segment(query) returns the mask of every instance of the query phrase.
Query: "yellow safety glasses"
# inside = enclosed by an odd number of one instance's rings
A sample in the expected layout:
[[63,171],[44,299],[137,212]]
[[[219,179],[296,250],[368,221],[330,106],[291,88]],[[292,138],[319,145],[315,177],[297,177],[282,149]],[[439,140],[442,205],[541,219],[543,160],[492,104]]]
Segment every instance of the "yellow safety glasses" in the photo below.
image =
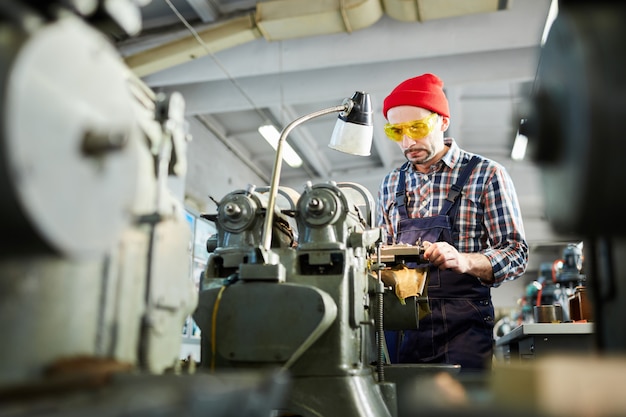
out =
[[425,118],[418,120],[403,123],[393,124],[387,123],[384,127],[385,134],[392,140],[400,143],[405,135],[406,136],[413,140],[417,140],[422,139],[430,134],[433,130],[435,126],[437,117],[437,113],[432,113]]

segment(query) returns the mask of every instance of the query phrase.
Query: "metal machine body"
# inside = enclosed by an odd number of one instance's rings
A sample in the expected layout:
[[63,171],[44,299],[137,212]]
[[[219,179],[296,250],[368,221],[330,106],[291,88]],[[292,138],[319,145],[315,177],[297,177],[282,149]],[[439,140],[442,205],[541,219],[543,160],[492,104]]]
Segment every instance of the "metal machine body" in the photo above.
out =
[[185,181],[187,135],[184,117],[185,102],[180,94],[156,95],[127,68],[111,42],[111,36],[134,34],[142,23],[136,2],[25,1],[5,0],[0,5],[0,187],[3,196],[0,205],[0,326],[0,414],[17,416],[124,415],[187,415],[233,415],[234,409],[248,415],[266,415],[282,395],[287,381],[280,375],[251,374],[242,376],[176,375],[180,370],[181,333],[184,321],[196,307],[197,293],[190,276],[191,232],[181,200],[172,186]]
[[[369,192],[358,184],[329,182],[315,185],[307,184],[302,194],[276,210],[276,217],[292,215],[297,225],[297,245],[282,244],[274,238],[270,255],[262,254],[260,221],[242,217],[240,225],[247,224],[248,228],[235,227],[230,221],[219,221],[232,212],[247,212],[251,201],[263,201],[263,196],[255,191],[237,191],[224,197],[215,216],[219,242],[210,256],[194,318],[202,330],[202,367],[214,370],[233,368],[279,368],[289,373],[291,381],[290,393],[283,411],[304,416],[393,416],[397,410],[395,384],[384,381],[384,372],[377,374],[375,365],[383,361],[378,357],[376,327],[380,322],[374,305],[384,290],[380,280],[372,278],[374,271],[372,260],[382,239],[382,229],[373,227],[373,200]],[[252,240],[234,238],[233,234],[257,237]],[[262,217],[265,211],[257,210],[255,215]],[[242,209],[232,207],[236,200]],[[233,256],[234,252],[240,254],[237,261]]]
[[184,178],[187,134],[184,129],[184,102],[181,95],[157,96],[128,70],[106,36],[77,15],[57,8],[57,14],[46,15],[9,1],[4,7],[16,12],[3,14],[2,28],[5,32],[1,75],[2,112],[0,189],[3,193],[1,232],[2,257],[0,261],[1,311],[0,331],[11,341],[0,347],[0,385],[28,382],[56,360],[88,357],[135,365],[159,374],[176,363],[181,344],[177,337],[185,317],[195,308],[197,296],[189,279],[188,245],[190,234],[181,201],[168,186],[168,178]]

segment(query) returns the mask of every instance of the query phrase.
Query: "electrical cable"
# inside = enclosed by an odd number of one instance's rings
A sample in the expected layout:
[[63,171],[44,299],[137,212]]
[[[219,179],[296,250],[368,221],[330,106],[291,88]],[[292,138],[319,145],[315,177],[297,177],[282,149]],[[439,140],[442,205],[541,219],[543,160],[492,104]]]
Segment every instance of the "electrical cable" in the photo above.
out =
[[212,313],[211,324],[211,357],[210,368],[211,372],[215,372],[216,347],[216,334],[217,314],[222,296],[224,292],[228,285],[223,285],[220,289],[216,298]]
[[[207,53],[228,79],[242,95],[254,110],[264,120],[270,119],[266,113],[266,112],[259,108],[249,95],[245,91],[233,76],[228,71],[225,67],[215,56],[207,44],[203,40],[198,33],[193,27],[177,9],[170,0],[164,0],[177,17],[189,31],[199,44],[205,49]],[[310,178],[316,177],[307,164],[305,163],[302,168]],[[283,103],[283,97],[282,82],[281,85],[280,93],[281,97],[281,103]],[[282,52],[280,56],[281,60],[281,69],[282,67]],[[281,109],[285,106],[281,105]]]

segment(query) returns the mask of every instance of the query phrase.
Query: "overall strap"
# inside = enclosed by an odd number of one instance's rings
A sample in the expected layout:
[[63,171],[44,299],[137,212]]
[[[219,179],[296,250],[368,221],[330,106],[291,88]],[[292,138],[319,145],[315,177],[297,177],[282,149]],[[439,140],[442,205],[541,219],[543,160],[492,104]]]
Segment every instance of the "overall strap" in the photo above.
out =
[[406,184],[405,171],[402,166],[399,173],[398,185],[396,189],[395,196],[395,204],[399,212],[401,218],[408,218],[406,207]]
[[464,186],[469,178],[473,169],[480,160],[479,156],[473,156],[463,169],[457,180],[451,187],[445,200],[439,215],[447,215],[450,210],[454,204],[458,199]]

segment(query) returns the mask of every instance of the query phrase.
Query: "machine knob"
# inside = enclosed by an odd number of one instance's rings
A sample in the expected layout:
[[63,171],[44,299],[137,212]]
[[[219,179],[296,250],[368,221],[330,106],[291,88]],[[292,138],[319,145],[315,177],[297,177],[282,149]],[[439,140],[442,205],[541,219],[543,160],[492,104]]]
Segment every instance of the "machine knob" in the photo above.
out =
[[310,199],[307,206],[307,213],[314,215],[318,215],[324,212],[324,204],[322,200],[316,197]]
[[224,212],[225,216],[231,219],[236,219],[240,217],[242,213],[242,210],[240,206],[236,204],[232,203],[227,203],[225,207],[224,208]]
[[240,190],[235,193],[228,195],[222,200],[218,215],[218,222],[225,231],[232,233],[239,233],[252,227],[258,217],[257,216],[258,202],[252,195],[248,195]]
[[324,226],[334,224],[338,219],[341,213],[340,207],[341,203],[336,193],[336,189],[327,187],[318,186],[313,188],[301,197],[298,204],[303,215],[304,222],[311,226]]

